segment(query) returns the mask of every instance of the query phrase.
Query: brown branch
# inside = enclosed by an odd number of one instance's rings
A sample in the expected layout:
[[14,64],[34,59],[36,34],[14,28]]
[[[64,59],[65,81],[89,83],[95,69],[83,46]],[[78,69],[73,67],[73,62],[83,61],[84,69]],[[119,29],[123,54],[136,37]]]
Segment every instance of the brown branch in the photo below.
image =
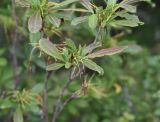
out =
[[50,72],[46,71],[46,74],[44,82],[44,95],[43,108],[43,114],[44,122],[48,122],[48,81],[50,76]]
[[75,93],[72,93],[69,97],[69,98],[64,101],[63,106],[62,105],[60,112],[59,110],[59,114],[69,102],[76,98],[78,98],[76,91]]
[[16,13],[16,9],[15,0],[11,0],[12,2],[12,16],[15,22],[15,28],[14,33],[13,33],[11,38],[13,38],[12,41],[12,52],[11,53],[12,57],[12,61],[13,73],[14,77],[13,75],[14,83],[14,88],[15,90],[19,81],[19,76],[18,76],[16,71],[17,71],[18,66],[18,62],[16,54],[17,43],[18,31],[18,19]]
[[63,110],[62,106],[63,106],[62,102],[62,98],[64,95],[64,94],[68,87],[71,83],[73,80],[74,79],[69,78],[69,79],[65,84],[60,93],[59,98],[58,98],[55,106],[55,110],[54,110],[52,118],[52,122],[56,122],[56,120],[61,109],[61,112]]

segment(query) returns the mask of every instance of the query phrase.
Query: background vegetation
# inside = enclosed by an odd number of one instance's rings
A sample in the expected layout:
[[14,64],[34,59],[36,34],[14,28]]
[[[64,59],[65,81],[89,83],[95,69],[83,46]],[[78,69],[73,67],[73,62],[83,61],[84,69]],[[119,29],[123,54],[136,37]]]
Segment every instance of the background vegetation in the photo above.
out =
[[[94,75],[89,84],[90,86],[86,94],[81,97],[70,102],[65,108],[58,118],[58,122],[160,122],[160,45],[160,0],[154,0],[157,6],[153,8],[151,4],[141,3],[138,7],[138,14],[145,24],[139,27],[132,29],[126,28],[122,31],[116,30],[111,31],[110,35],[106,35],[103,42],[106,47],[112,47],[117,45],[136,44],[135,49],[131,49],[119,55],[109,56],[96,61],[104,68],[104,76]],[[16,10],[16,15],[18,15],[18,25],[13,19],[13,14],[12,5],[10,0],[1,0],[0,3],[0,122],[11,122],[14,111],[14,108],[10,109],[11,104],[9,100],[3,101],[8,91],[13,91],[15,84],[15,80],[19,90],[26,89],[26,90],[31,89],[40,95],[31,96],[34,97],[38,97],[43,96],[43,91],[45,76],[45,71],[44,69],[45,65],[43,59],[37,56],[39,53],[35,51],[32,56],[32,61],[29,61],[31,54],[32,47],[30,43],[36,42],[39,37],[38,32],[36,35],[29,33],[26,24],[29,14],[26,9],[17,7]],[[65,36],[73,37],[71,38],[76,41],[76,43],[89,44],[94,38],[93,32],[88,28],[88,24],[84,23],[78,26],[71,26],[64,22],[61,31]],[[59,93],[59,91],[68,77],[66,70],[61,70],[56,72],[50,77],[49,82],[48,98],[49,114],[50,116],[53,109],[53,104]],[[34,105],[24,113],[25,122],[42,122],[42,109]],[[80,80],[75,80],[69,88],[67,94],[80,88]],[[63,36],[52,35],[53,39],[56,42],[63,39]],[[101,5],[106,5],[100,0],[94,1]],[[88,73],[92,75],[93,71],[87,70]],[[17,33],[15,33],[15,27],[18,26]],[[15,35],[16,34],[17,42],[14,41]],[[58,2],[61,0],[55,0]]]

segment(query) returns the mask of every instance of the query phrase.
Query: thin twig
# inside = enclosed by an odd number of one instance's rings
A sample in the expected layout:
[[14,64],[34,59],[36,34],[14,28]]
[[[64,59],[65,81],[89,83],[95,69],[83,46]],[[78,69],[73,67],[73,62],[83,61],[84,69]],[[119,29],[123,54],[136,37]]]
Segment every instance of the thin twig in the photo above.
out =
[[61,107],[60,105],[59,109],[56,114],[55,118],[53,119],[54,121],[52,122],[55,122],[58,116],[63,110],[66,105],[74,99],[78,97],[76,92],[74,93],[72,93],[62,104],[61,102]]
[[13,35],[12,39],[13,37],[12,44],[12,50],[11,55],[12,53],[12,59],[13,73],[14,77],[13,75],[14,81],[14,88],[15,90],[19,81],[19,77],[16,73],[18,72],[16,72],[18,67],[18,62],[16,54],[17,43],[18,29],[18,19],[16,13],[16,9],[15,0],[11,0],[12,2],[12,16],[15,22],[15,27],[14,34],[11,35]]
[[94,40],[94,44],[95,43],[97,42],[102,29],[103,28],[99,27],[97,34]]
[[59,98],[58,98],[55,106],[55,110],[54,110],[52,118],[52,122],[55,122],[59,113],[60,109],[62,112],[63,109],[62,108],[63,104],[62,106],[62,100],[61,100],[64,95],[66,90],[67,90],[68,86],[70,85],[73,80],[74,79],[69,78],[69,79],[65,84],[60,93]]
[[59,110],[59,114],[69,102],[76,98],[77,98],[77,93],[75,92],[76,93],[72,93],[70,97],[64,101],[63,106],[62,105],[60,112]]
[[50,75],[50,74],[47,70],[46,73],[44,84],[44,97],[43,108],[43,112],[44,122],[48,122],[48,82]]

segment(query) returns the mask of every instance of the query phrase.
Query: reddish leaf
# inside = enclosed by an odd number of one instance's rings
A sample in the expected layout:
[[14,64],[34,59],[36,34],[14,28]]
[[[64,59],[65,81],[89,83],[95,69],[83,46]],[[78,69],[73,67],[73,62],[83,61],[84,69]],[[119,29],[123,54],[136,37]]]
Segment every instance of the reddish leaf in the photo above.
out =
[[88,55],[89,59],[90,58],[102,57],[108,55],[113,55],[121,52],[129,46],[122,46],[124,47],[119,47],[109,48],[103,49]]

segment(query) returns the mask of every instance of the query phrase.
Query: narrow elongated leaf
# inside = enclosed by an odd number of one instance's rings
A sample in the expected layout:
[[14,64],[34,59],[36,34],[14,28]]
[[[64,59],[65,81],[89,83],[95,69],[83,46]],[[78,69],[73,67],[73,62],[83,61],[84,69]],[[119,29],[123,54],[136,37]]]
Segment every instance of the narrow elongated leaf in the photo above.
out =
[[71,25],[75,25],[74,26],[84,22],[88,19],[88,16],[84,16],[82,17],[78,17],[73,19],[71,23]]
[[109,55],[113,55],[121,52],[129,46],[125,46],[123,47],[118,47],[112,48],[102,49],[98,51],[88,55],[89,56],[87,57],[92,59],[97,57],[101,57]]
[[80,3],[92,13],[94,13],[93,8],[90,2],[90,0],[80,0]]
[[95,49],[102,46],[102,43],[100,42],[94,42],[90,44],[83,50],[84,52],[84,54],[90,53]]
[[147,2],[149,0],[124,0],[120,3],[129,4],[133,4],[138,2],[145,1]]
[[73,50],[74,51],[76,51],[76,46],[74,42],[70,39],[67,39],[65,42],[69,48]]
[[28,1],[26,0],[15,0],[17,6],[18,5],[22,7],[30,7],[30,5]]
[[119,5],[120,7],[125,9],[130,12],[135,13],[136,11],[136,6],[132,5],[138,2],[145,1],[149,1],[147,0],[123,0]]
[[13,120],[14,118],[14,122],[23,122],[23,114],[21,109],[19,108],[21,107],[18,107],[15,112],[14,115]]
[[54,7],[52,8],[57,8],[65,6],[78,1],[80,0],[66,0],[60,3]]
[[128,20],[133,20],[137,22],[140,22],[139,18],[138,17],[138,16],[131,14],[127,13],[124,13],[117,15]]
[[83,59],[83,64],[88,68],[94,71],[96,71],[100,74],[103,75],[104,74],[104,70],[98,65],[96,63],[89,59],[85,59],[84,61]]
[[49,71],[57,70],[63,67],[65,65],[62,63],[53,63],[55,64],[51,64],[46,67],[46,70]]
[[137,7],[132,5],[124,4],[120,4],[120,7],[123,8],[128,11],[132,13],[135,13],[137,11]]
[[52,16],[48,16],[49,21],[56,27],[59,27],[61,23],[61,20],[59,18]]
[[132,20],[117,20],[111,23],[112,26],[121,26],[134,27],[138,26],[139,24],[142,25],[144,24],[142,23],[137,23],[136,21]]
[[29,19],[28,24],[28,28],[31,33],[35,33],[39,32],[42,27],[42,20],[41,15],[39,11],[35,12]]
[[123,26],[134,27],[140,25],[142,25],[144,23],[140,21],[138,17],[138,16],[126,13],[121,13],[116,16],[118,16],[122,18],[126,18],[121,20],[116,20],[112,22],[111,21],[111,25],[115,26],[113,25],[117,26],[115,25],[119,26]]
[[40,49],[50,56],[56,59],[58,59],[62,61],[63,61],[63,59],[61,54],[54,44],[51,43],[48,39],[42,38],[42,40],[41,38],[39,42],[40,48]]
[[92,14],[94,15],[89,16],[89,18],[88,22],[89,26],[91,29],[95,29],[98,23],[98,18],[97,14]]

